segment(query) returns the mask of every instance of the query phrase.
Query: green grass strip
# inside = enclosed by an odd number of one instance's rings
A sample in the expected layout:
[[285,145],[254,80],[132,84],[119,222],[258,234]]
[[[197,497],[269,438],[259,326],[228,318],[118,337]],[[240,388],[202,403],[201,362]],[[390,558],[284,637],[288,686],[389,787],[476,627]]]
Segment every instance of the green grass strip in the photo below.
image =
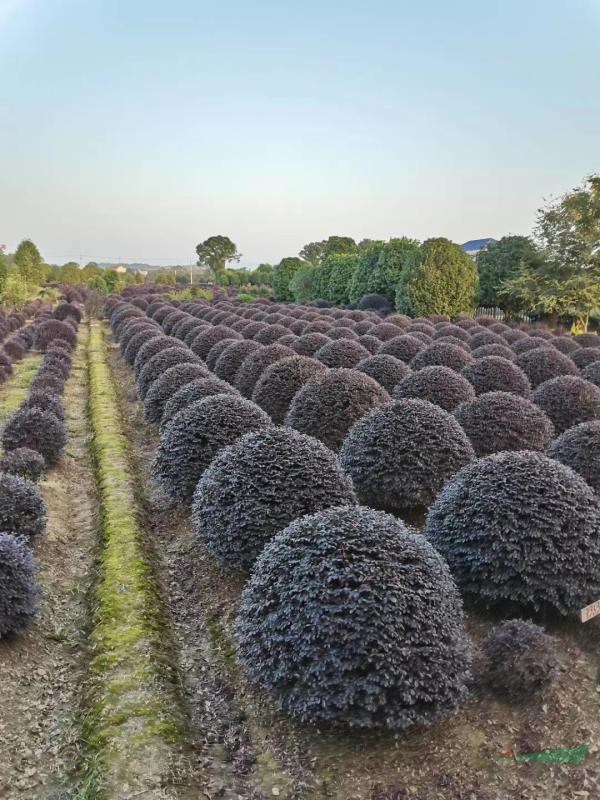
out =
[[103,330],[99,323],[92,323],[88,349],[91,420],[102,516],[104,542],[96,600],[95,624],[92,634],[93,657],[91,667],[94,684],[94,701],[86,732],[87,741],[98,752],[98,763],[106,796],[117,796],[123,785],[138,789],[159,784],[168,770],[173,744],[179,740],[181,728],[178,707],[172,686],[161,621],[160,603],[156,593],[153,572],[145,554],[137,514],[134,480],[131,475],[128,448],[112,376],[108,362]]
[[518,763],[523,762],[533,762],[551,764],[582,764],[589,752],[589,745],[583,745],[573,748],[565,748],[549,750],[525,754],[506,756],[500,759],[495,759],[498,761],[513,761]]
[[7,382],[0,387],[0,434],[4,428],[10,416],[17,411],[27,397],[30,385],[41,363],[42,354],[38,353],[29,354],[22,360],[14,364],[13,373]]

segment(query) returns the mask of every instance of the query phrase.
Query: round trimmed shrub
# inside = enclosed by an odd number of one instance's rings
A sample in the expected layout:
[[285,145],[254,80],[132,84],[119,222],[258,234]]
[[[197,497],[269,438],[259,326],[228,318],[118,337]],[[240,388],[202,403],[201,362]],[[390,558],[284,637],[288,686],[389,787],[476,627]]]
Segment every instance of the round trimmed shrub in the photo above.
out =
[[596,492],[600,493],[600,420],[595,420],[577,425],[568,429],[552,442],[547,450],[546,455],[559,461],[572,469],[584,478],[587,482]]
[[57,349],[61,349],[68,353],[72,353],[74,348],[69,342],[63,339],[58,338],[52,340],[46,349],[46,351]]
[[348,339],[338,339],[327,343],[315,353],[314,358],[329,367],[342,367],[351,368],[364,358],[368,358],[370,354],[368,350],[362,346],[359,342]]
[[434,340],[436,344],[450,344],[461,348],[471,354],[471,349],[467,343],[450,335],[446,336],[439,337]]
[[359,335],[355,331],[348,327],[335,326],[335,325],[329,330],[327,334],[330,339],[335,340],[351,340],[356,341],[359,339]]
[[533,388],[555,377],[567,375],[579,375],[579,370],[570,358],[552,347],[546,347],[528,351],[519,355],[516,363],[527,375]]
[[588,333],[584,333],[575,336],[574,338],[577,344],[585,348],[600,348],[600,339],[597,334]]
[[162,321],[161,326],[166,335],[173,335],[174,328],[181,322],[182,322],[188,318],[187,314],[177,309],[173,309]]
[[518,341],[523,340],[529,338],[525,332],[517,329],[512,329],[502,333],[502,336],[508,344],[513,345]]
[[342,471],[337,458],[326,446],[312,438],[284,428],[267,428],[246,435],[217,455],[198,483],[193,500],[192,521],[197,536],[204,541],[211,553],[235,569],[250,570],[266,544],[280,531],[297,518],[335,506],[356,505],[356,499],[350,478]]
[[43,373],[39,370],[30,385],[30,391],[34,393],[43,392],[49,392],[58,396],[63,395],[65,382],[63,378],[55,373]]
[[399,330],[398,326],[391,323],[383,322],[375,325],[369,333],[383,342],[387,342],[397,337]]
[[196,486],[203,473],[220,450],[247,433],[272,425],[269,417],[255,404],[236,395],[222,393],[193,403],[177,413],[163,430],[153,465],[153,475],[165,492],[181,503],[191,503]]
[[452,712],[466,698],[472,650],[465,632],[461,600],[444,561],[422,536],[417,536],[399,520],[371,509],[350,506],[330,509],[295,520],[266,546],[243,593],[236,623],[240,659],[251,680],[268,692],[278,707],[306,722],[358,728],[384,728],[398,730],[429,723]]
[[0,472],[15,475],[31,481],[35,483],[41,478],[45,471],[45,462],[43,456],[35,450],[23,447],[9,452],[0,459]]
[[340,453],[340,460],[343,467],[352,477],[360,502],[372,507],[397,513],[409,509],[428,507],[445,483],[475,457],[473,449],[460,425],[449,413],[427,401],[415,399],[402,399],[377,408],[353,426],[343,444]]
[[239,340],[228,338],[219,341],[213,346],[207,355],[205,361],[207,366],[212,373],[216,364],[222,353],[232,344],[236,341],[243,341]]
[[582,377],[586,380],[590,382],[599,387],[600,387],[600,361],[592,363],[583,370]]
[[4,351],[13,362],[20,361],[25,355],[26,349],[23,343],[16,337],[5,341],[2,346]]
[[82,319],[82,314],[79,308],[71,303],[60,303],[56,308],[53,313],[54,318],[63,321],[70,316],[79,324]]
[[26,537],[31,540],[40,535],[44,532],[46,523],[46,508],[40,492],[34,483],[19,477],[15,475],[0,473],[0,530],[20,536]]
[[161,351],[174,347],[178,347],[186,352],[190,352],[180,341],[173,337],[159,335],[153,337],[140,347],[134,361],[134,375],[137,380],[142,370],[151,359]]
[[320,440],[334,451],[338,450],[352,425],[373,409],[390,401],[390,395],[377,381],[365,374],[356,370],[339,368],[317,373],[301,388],[293,399],[285,420],[285,425]]
[[50,354],[46,353],[40,366],[40,371],[45,372],[55,372],[66,381],[69,376],[71,369],[71,363],[70,359],[66,360],[62,359],[59,357],[55,357]]
[[202,361],[187,348],[177,347],[172,347],[161,351],[151,358],[142,369],[137,379],[137,383],[138,393],[141,399],[145,400],[146,396],[152,385],[157,379],[161,377],[166,370],[175,365],[185,363],[194,363],[204,367]]
[[549,349],[556,350],[550,343],[537,337],[533,337],[527,336],[525,339],[521,339],[513,343],[512,347],[516,354],[520,355],[533,350],[544,349]]
[[455,410],[455,416],[468,437],[478,457],[502,451],[517,450],[532,450],[543,451],[552,439],[554,434],[554,426],[545,413],[531,401],[518,395],[500,391],[484,393],[470,402],[463,403]]
[[24,540],[7,533],[0,533],[0,639],[8,634],[24,632],[32,623],[37,613],[39,591],[35,579],[36,567],[33,555]]
[[235,376],[234,385],[245,398],[250,398],[258,381],[265,370],[270,366],[279,360],[294,356],[295,354],[294,350],[279,344],[263,346],[246,357],[240,366]]
[[244,361],[250,354],[264,348],[259,343],[251,340],[242,339],[229,344],[220,355],[215,364],[213,371],[217,377],[232,384],[234,383],[238,371]]
[[441,342],[435,342],[422,350],[414,357],[410,363],[412,369],[419,370],[429,366],[445,366],[459,372],[466,366],[473,361],[472,354],[458,346]]
[[484,642],[482,647],[485,658],[485,676],[489,685],[496,691],[505,694],[511,699],[524,700],[538,694],[558,677],[560,669],[560,663],[556,653],[556,640],[545,633],[544,629],[528,621],[515,619],[506,621],[494,628]]
[[447,411],[453,411],[460,403],[474,399],[475,392],[471,384],[461,375],[448,367],[438,366],[431,366],[415,372],[411,372],[394,388],[393,397],[398,400],[408,398],[426,400]]
[[394,387],[404,378],[412,372],[406,363],[390,355],[384,354],[377,354],[365,358],[357,363],[354,369],[364,373],[378,382],[387,392],[391,394]]
[[568,356],[574,364],[582,370],[600,360],[600,348],[596,347],[580,347],[579,350],[575,350]]
[[570,336],[557,336],[550,341],[555,348],[564,354],[568,355],[581,349],[581,346]]
[[563,615],[578,614],[578,610],[600,597],[600,500],[582,478],[566,466],[537,452],[501,452],[478,460],[464,469],[441,491],[428,516],[426,535],[444,557],[462,590],[489,606],[511,602],[527,610],[552,609]]
[[8,375],[11,375],[13,371],[13,364],[12,360],[5,351],[0,348],[0,367],[2,367]]
[[470,336],[463,328],[451,323],[446,323],[436,327],[436,331],[433,338],[436,340],[449,336],[459,340],[465,343],[470,343]]
[[160,433],[164,431],[171,420],[177,413],[192,404],[213,395],[220,394],[230,394],[239,396],[237,390],[229,384],[215,377],[212,376],[198,379],[186,384],[175,392],[165,405],[160,424]]
[[475,350],[483,346],[492,345],[494,344],[504,346],[506,342],[502,335],[494,333],[489,330],[486,330],[481,332],[475,333],[470,337],[469,342],[471,350]]
[[382,345],[381,341],[374,336],[368,334],[360,335],[358,340],[360,344],[368,350],[371,355],[375,355],[379,352]]
[[218,325],[201,331],[194,340],[191,346],[191,351],[202,359],[205,359],[213,346],[219,341],[223,339],[243,339],[242,335],[228,326]]
[[20,411],[32,408],[37,408],[43,411],[48,411],[59,420],[64,422],[65,416],[63,407],[59,398],[55,393],[48,391],[41,390],[39,391],[32,391],[27,399],[20,406]]
[[473,357],[476,359],[484,358],[490,356],[499,356],[511,361],[515,361],[516,355],[512,349],[507,345],[492,344],[488,345],[485,345],[476,349],[472,353]]
[[411,362],[418,353],[425,349],[426,345],[415,336],[407,334],[403,334],[392,338],[385,342],[380,348],[378,352],[381,354],[391,355],[407,364]]
[[311,358],[296,355],[278,360],[266,368],[256,383],[251,399],[266,412],[277,425],[282,423],[296,394],[305,383],[316,374],[325,370],[325,366],[320,362]]
[[531,391],[531,385],[527,376],[523,370],[514,363],[500,356],[491,355],[476,360],[462,370],[462,376],[468,380],[474,388],[477,395],[481,395],[490,392],[507,392],[529,398]]
[[127,364],[133,366],[139,351],[146,343],[155,338],[162,339],[162,335],[156,327],[151,326],[139,330],[130,338],[123,353],[123,357]]
[[280,324],[274,323],[276,324],[271,324],[259,331],[253,338],[253,340],[263,345],[273,344],[283,336],[287,335],[289,333],[289,329]]
[[581,377],[573,376],[560,376],[547,381],[539,386],[533,394],[533,400],[547,415],[552,421],[558,434],[577,424],[600,418],[600,388]]
[[580,348],[569,355],[571,359],[579,369],[583,370],[591,364],[600,361],[600,348]]
[[[50,467],[57,463],[61,456],[67,439],[66,428],[64,422],[56,417],[49,410],[43,410],[38,407],[30,407],[21,409],[10,418],[6,425],[2,434],[2,445],[6,453],[23,447],[34,450],[41,454],[47,466]],[[0,525],[0,530],[7,530]]]
[[144,403],[144,414],[146,421],[156,423],[161,420],[166,403],[175,395],[180,388],[195,380],[209,377],[209,372],[205,367],[197,363],[183,362],[168,368],[152,383],[146,395]]
[[386,313],[393,311],[392,306],[388,298],[380,294],[366,294],[358,301],[358,310],[371,310]]

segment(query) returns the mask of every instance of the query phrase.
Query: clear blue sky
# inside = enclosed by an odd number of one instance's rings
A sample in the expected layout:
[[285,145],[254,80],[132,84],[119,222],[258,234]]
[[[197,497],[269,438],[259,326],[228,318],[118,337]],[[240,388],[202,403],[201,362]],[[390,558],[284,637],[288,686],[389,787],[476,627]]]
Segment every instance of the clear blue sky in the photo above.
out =
[[529,232],[542,198],[571,189],[588,173],[600,169],[600,0],[476,0],[362,1],[212,0],[0,0],[0,240],[12,249],[24,236],[34,238],[46,259],[61,263],[76,254],[132,260],[189,260],[197,242],[214,233],[232,236],[249,265],[295,254],[304,243],[334,234],[378,238],[407,234],[421,239],[442,234],[455,240]]

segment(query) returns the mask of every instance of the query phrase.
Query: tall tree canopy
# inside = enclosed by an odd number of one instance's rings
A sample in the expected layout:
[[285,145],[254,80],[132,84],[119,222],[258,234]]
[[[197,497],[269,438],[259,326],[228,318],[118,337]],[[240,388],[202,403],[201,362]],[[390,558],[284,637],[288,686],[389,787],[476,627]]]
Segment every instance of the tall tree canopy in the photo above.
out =
[[355,241],[352,237],[340,236],[331,236],[324,240],[306,244],[299,253],[300,258],[314,266],[318,266],[329,256],[339,254],[355,253],[358,247]]
[[14,255],[14,262],[21,276],[27,283],[35,285],[40,283],[44,280],[45,274],[45,270],[39,250],[31,240],[27,239],[22,241],[17,248]]
[[367,276],[367,293],[374,293],[384,295],[393,303],[400,277],[405,265],[419,252],[419,241],[405,237],[390,239],[382,248],[377,261]]
[[554,318],[572,316],[581,328],[587,329],[591,313],[600,312],[600,175],[591,175],[580,186],[539,210],[536,228],[536,236],[539,243],[542,257],[541,263],[535,267],[522,265],[517,275],[502,284],[498,292],[507,302],[518,303],[525,307]]
[[349,298],[351,303],[357,303],[368,291],[369,278],[376,266],[384,246],[384,241],[377,241],[369,243],[360,250],[356,268],[352,277],[349,287]]
[[290,284],[296,272],[300,269],[306,266],[306,262],[297,257],[288,257],[283,259],[274,269],[272,285],[275,299],[277,300],[290,301],[294,299]]
[[532,240],[528,237],[516,235],[502,237],[499,241],[493,242],[478,252],[476,258],[480,284],[479,293],[479,304],[488,307],[498,307],[505,311],[509,316],[524,309],[521,301],[516,298],[512,299],[508,296],[499,294],[499,289],[503,283],[515,277],[524,269],[528,271],[537,270],[542,262],[541,254]]
[[471,313],[475,312],[478,289],[478,275],[475,263],[458,245],[445,238],[434,238],[425,241],[416,253],[410,259],[402,271],[396,295],[396,306],[399,311],[415,317],[436,314],[445,314],[451,317],[462,312]]
[[208,266],[213,272],[216,279],[226,268],[228,262],[234,261],[238,262],[241,257],[234,242],[229,237],[220,235],[210,237],[196,246],[196,252],[198,256],[197,262],[198,266]]

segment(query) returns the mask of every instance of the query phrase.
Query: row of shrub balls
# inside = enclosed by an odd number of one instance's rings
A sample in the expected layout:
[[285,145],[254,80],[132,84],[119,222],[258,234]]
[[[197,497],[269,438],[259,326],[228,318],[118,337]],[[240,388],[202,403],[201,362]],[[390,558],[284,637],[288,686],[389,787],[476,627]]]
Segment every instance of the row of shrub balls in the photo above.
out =
[[[600,355],[597,335],[575,337],[484,320],[438,318],[414,320],[395,314],[383,319],[375,312],[256,302],[176,302],[147,297],[109,298],[104,309],[124,358],[133,371],[147,421],[160,425],[160,442],[152,470],[164,492],[190,507],[195,534],[224,565],[251,573],[240,603],[236,626],[240,658],[252,680],[269,691],[278,706],[308,721],[397,729],[430,722],[456,708],[466,697],[471,678],[472,647],[464,627],[461,593],[489,607],[509,605],[523,615],[546,612],[569,617],[600,596],[600,500],[582,474],[591,461],[597,465],[588,472],[597,479],[600,394],[582,354]],[[557,663],[549,637],[536,626],[517,619],[493,631],[485,648],[496,685],[531,693],[557,675]],[[377,350],[352,364],[329,359],[369,335],[378,340]],[[398,517],[428,508],[423,536]],[[479,382],[481,364],[501,364],[492,383]],[[503,346],[511,358],[480,349]],[[401,351],[408,339],[415,353]]]
[[64,301],[52,312],[47,307],[37,312],[29,329],[31,346],[44,353],[39,366],[29,388],[29,394],[16,412],[8,419],[0,438],[3,453],[0,462],[0,637],[25,631],[35,619],[38,610],[39,590],[35,577],[37,569],[32,547],[44,532],[46,524],[46,506],[36,483],[60,460],[67,438],[64,409],[61,398],[72,366],[72,352],[76,346],[78,325],[81,319],[81,310],[77,305]]

